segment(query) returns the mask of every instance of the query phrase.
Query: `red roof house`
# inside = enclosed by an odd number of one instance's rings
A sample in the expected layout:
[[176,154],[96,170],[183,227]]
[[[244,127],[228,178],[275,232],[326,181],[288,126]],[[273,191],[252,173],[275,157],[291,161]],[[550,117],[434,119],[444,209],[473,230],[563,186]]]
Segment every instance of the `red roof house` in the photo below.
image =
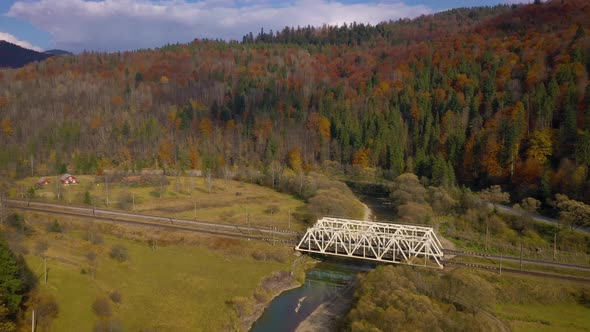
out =
[[52,182],[46,177],[43,177],[39,178],[39,179],[36,184],[39,186],[44,186],[49,184]]
[[79,180],[74,176],[70,174],[66,173],[67,174],[62,175],[59,179],[62,184],[62,185],[66,186],[70,185],[74,185],[79,183]]

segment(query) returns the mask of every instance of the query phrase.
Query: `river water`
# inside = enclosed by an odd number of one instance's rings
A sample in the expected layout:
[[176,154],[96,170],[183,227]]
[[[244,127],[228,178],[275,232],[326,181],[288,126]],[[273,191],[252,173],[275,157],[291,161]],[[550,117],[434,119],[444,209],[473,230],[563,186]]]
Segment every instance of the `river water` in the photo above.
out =
[[267,308],[261,317],[256,321],[251,330],[253,332],[273,332],[278,331],[285,332],[294,331],[300,323],[304,320],[321,304],[337,294],[337,292],[349,282],[354,279],[357,273],[367,271],[371,269],[371,265],[367,264],[358,265],[349,261],[339,259],[326,258],[322,263],[317,264],[314,268],[307,271],[305,283],[300,287],[284,292],[274,299]]

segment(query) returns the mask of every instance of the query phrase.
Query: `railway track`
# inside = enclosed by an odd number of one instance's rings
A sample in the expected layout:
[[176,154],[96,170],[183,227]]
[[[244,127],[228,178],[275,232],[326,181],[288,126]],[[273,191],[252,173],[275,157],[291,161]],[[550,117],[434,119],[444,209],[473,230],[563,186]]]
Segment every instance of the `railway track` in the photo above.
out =
[[290,238],[297,234],[293,232],[275,229],[266,229],[200,221],[196,221],[184,219],[155,216],[97,209],[61,205],[56,204],[22,201],[16,200],[5,200],[4,203],[7,208],[58,215],[82,218],[96,220],[100,222],[124,224],[139,226],[143,226],[156,227],[171,230],[177,230],[233,238],[241,238],[259,240],[271,242],[292,244],[294,242]]
[[541,277],[558,279],[579,282],[590,283],[590,278],[579,277],[575,276],[558,274],[547,273],[543,272],[522,270],[517,269],[505,268],[501,268],[494,266],[483,265],[477,264],[460,262],[450,261],[444,261],[443,264],[444,266],[451,265],[467,267],[472,268],[482,269],[490,271],[499,272],[497,273],[503,272]]
[[578,265],[562,263],[546,261],[523,258],[512,256],[502,256],[490,254],[474,252],[466,251],[450,250],[446,249],[442,251],[446,254],[444,255],[467,256],[478,257],[513,262],[521,262],[531,264],[547,266],[553,267],[564,268],[586,271],[590,271],[590,266]]

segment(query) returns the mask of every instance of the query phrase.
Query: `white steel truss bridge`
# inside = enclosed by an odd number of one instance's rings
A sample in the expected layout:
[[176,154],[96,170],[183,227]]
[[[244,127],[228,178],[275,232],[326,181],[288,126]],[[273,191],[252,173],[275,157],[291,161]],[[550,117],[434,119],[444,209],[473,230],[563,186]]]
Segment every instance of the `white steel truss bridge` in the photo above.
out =
[[438,268],[442,269],[443,248],[432,227],[384,223],[324,217],[318,221],[313,227],[309,228],[295,249],[299,251],[363,259],[389,263],[393,263],[422,266]]

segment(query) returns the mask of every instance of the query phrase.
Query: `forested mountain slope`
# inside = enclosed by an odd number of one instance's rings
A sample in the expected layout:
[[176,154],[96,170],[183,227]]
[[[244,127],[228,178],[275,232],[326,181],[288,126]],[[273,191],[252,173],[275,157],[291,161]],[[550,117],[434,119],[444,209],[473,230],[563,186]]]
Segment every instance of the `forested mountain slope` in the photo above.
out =
[[54,54],[39,52],[22,47],[0,39],[0,68],[6,68],[4,67],[14,68],[18,68],[35,61],[43,61]]
[[0,72],[2,85],[0,100],[0,141],[5,148],[0,150],[0,168],[17,177],[30,173],[31,158],[38,174],[52,174],[67,165],[75,172],[95,172],[105,168],[136,169],[155,166],[179,169],[210,169],[217,173],[230,166],[254,166],[263,170],[270,164],[288,164],[296,170],[321,164],[328,159],[358,169],[373,167],[389,178],[408,170],[430,178],[433,185],[456,182],[479,187],[497,182],[516,192],[515,198],[530,196],[546,198],[557,191],[590,202],[590,89],[587,84],[590,67],[590,3],[583,0],[565,0],[525,6],[463,9],[370,27],[353,24],[346,28],[286,29],[278,34],[246,35],[243,43],[196,41],[187,45],[170,45],[160,49],[111,54],[91,53],[49,59],[39,64]]

